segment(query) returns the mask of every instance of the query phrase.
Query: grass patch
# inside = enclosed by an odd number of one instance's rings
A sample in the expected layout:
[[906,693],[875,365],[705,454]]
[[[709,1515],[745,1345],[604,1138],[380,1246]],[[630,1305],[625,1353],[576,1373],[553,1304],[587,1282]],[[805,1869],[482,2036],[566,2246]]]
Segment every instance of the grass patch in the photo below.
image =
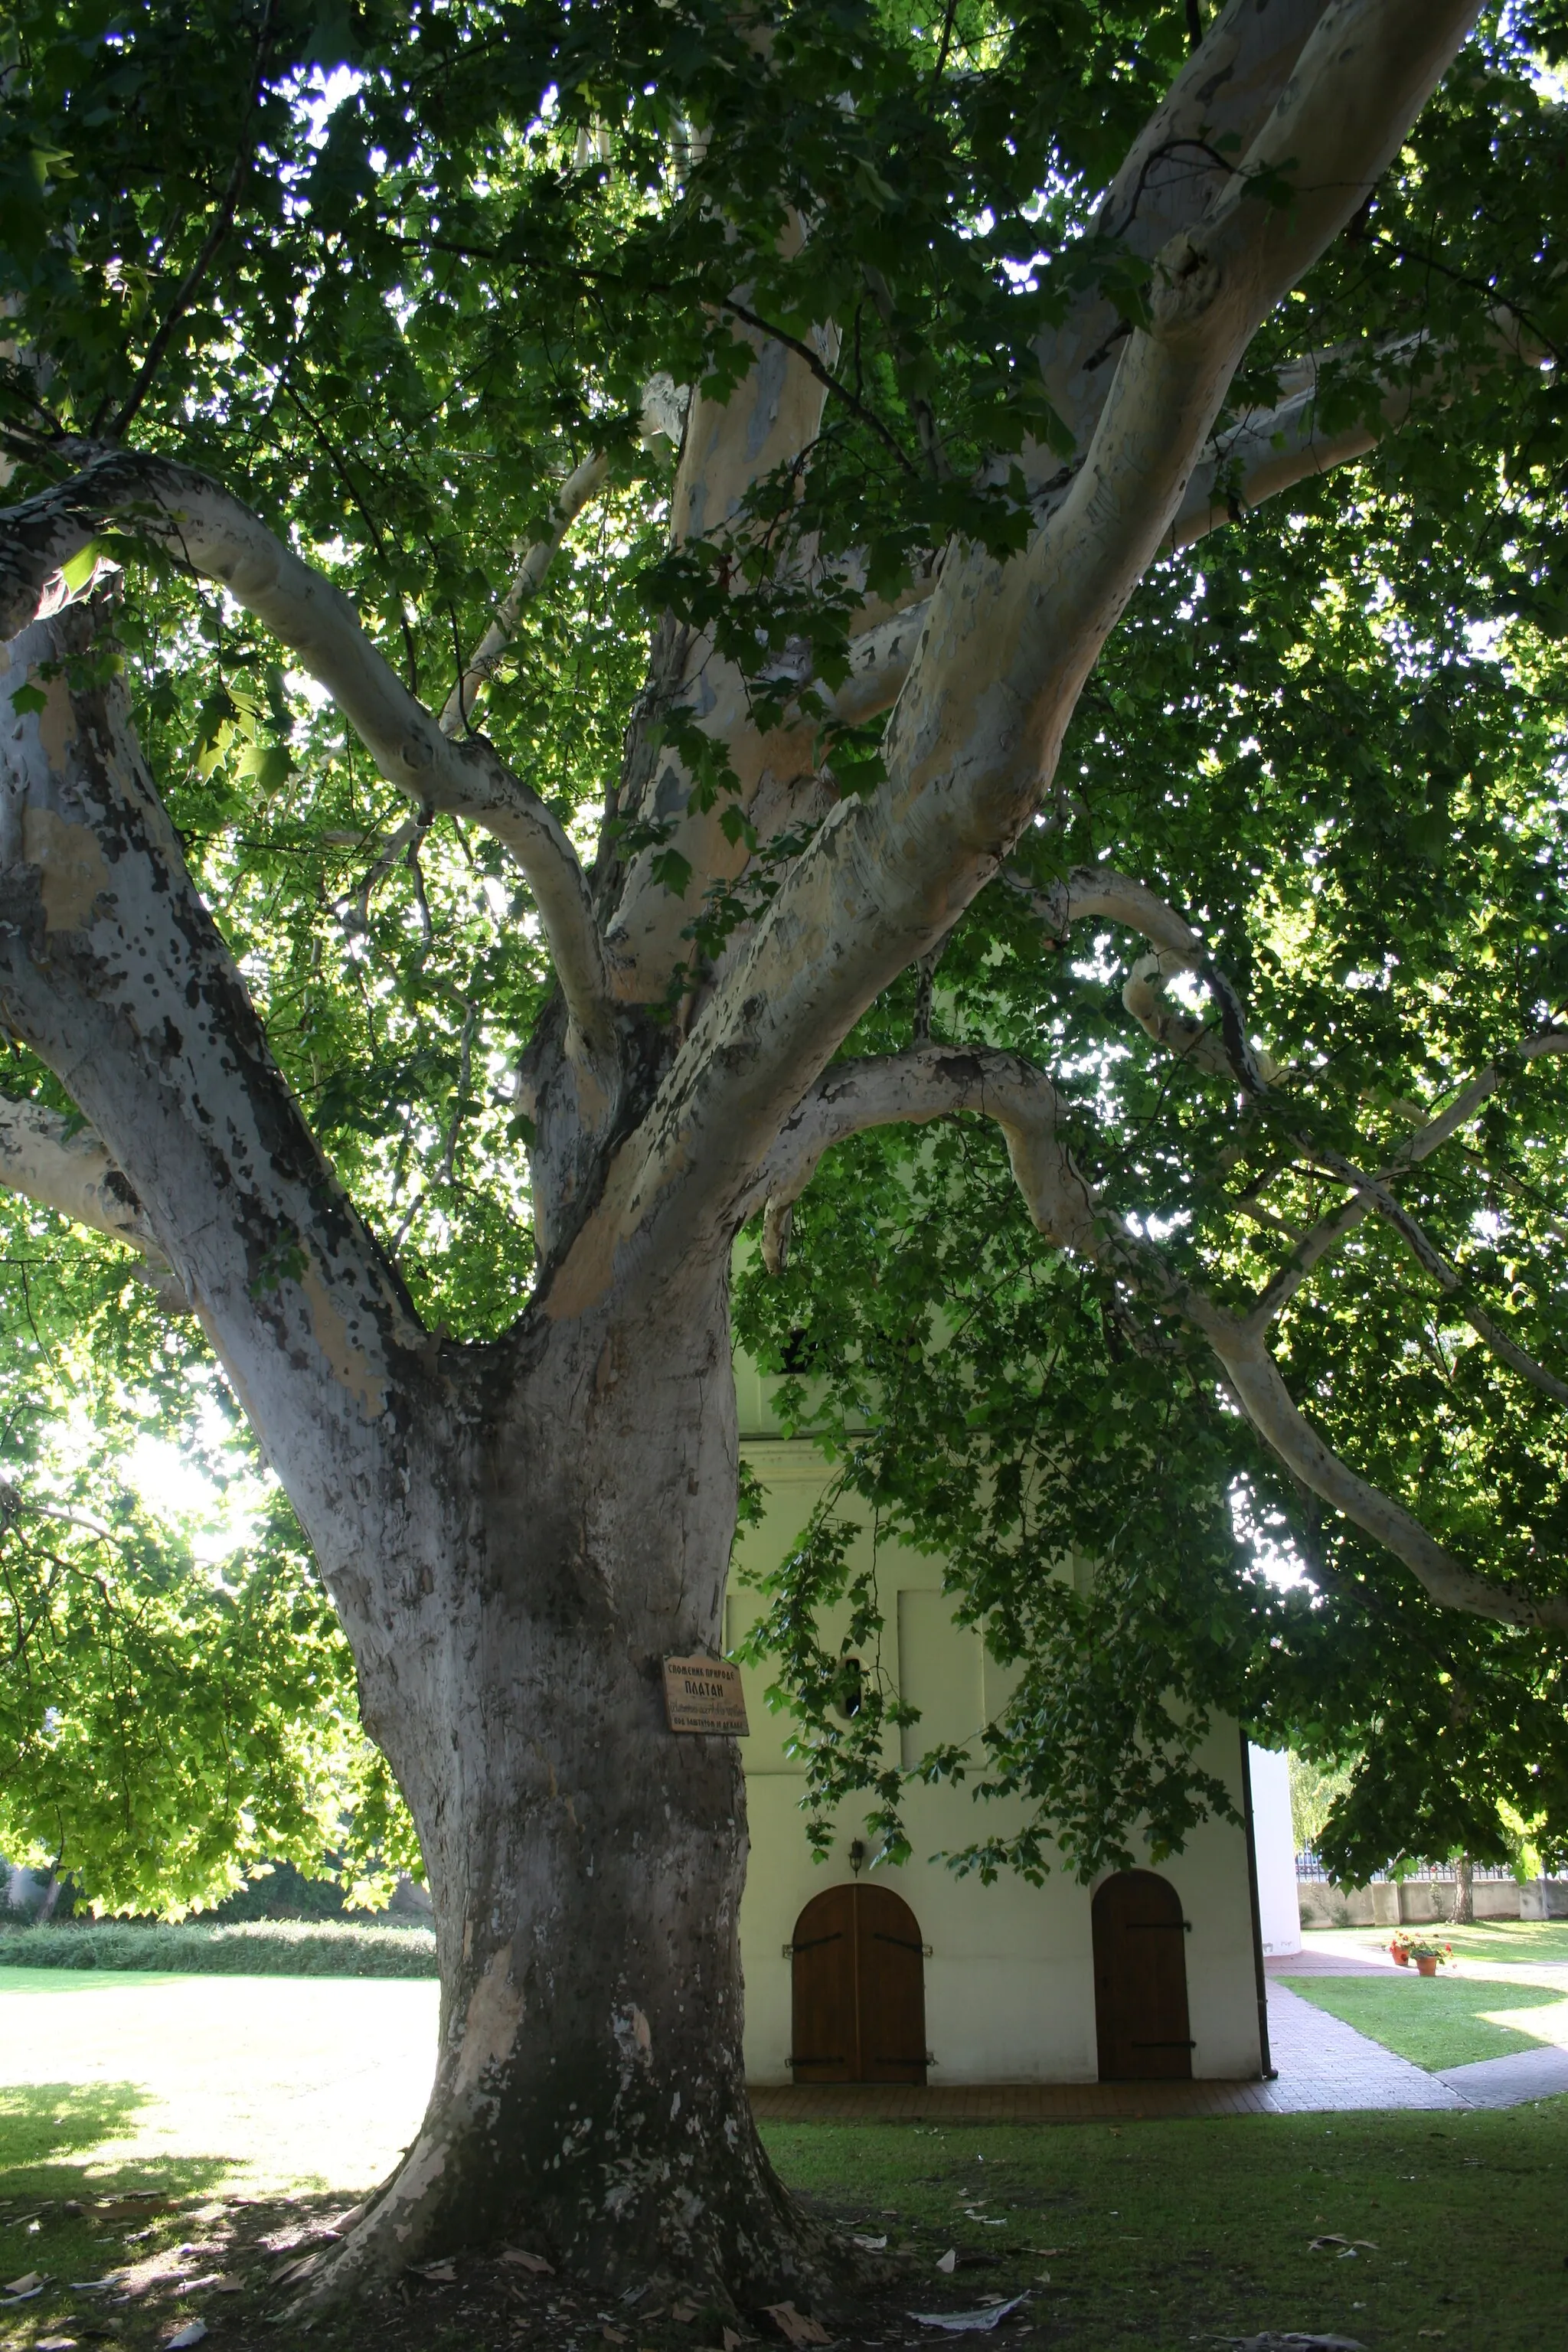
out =
[[[1000,2352],[1169,2352],[1269,2330],[1338,2334],[1386,2352],[1533,2352],[1560,2339],[1568,2225],[1568,2099],[1501,2113],[1241,2117],[1064,2126],[764,2125],[767,2149],[788,2185],[846,2229],[888,2238],[898,2252],[879,2306],[832,2330],[841,2346],[942,2344],[907,2319],[910,2310],[951,2310],[1027,2289],[1032,2299],[995,2339]],[[0,2101],[0,2279],[35,2269],[55,2283],[0,2335],[17,2352],[62,2331],[80,2340],[107,2315],[125,2352],[152,2352],[173,2320],[205,2315],[224,2352],[289,2352],[306,2339],[268,2318],[279,2257],[342,2202],[296,2195],[258,2202],[214,2194],[210,2167],[195,2157],[115,2171],[91,2162],[95,2136],[121,2131],[140,2095],[134,2084],[32,2085],[26,2099]],[[451,2284],[410,2284],[395,2296],[327,2321],[310,2339],[331,2352],[484,2352],[485,2347],[598,2343],[600,2298],[559,2280],[523,2283],[478,2254],[458,2254]],[[134,2263],[149,2280],[145,2292],[105,2313],[68,2285]],[[667,2310],[630,2337],[654,2352],[689,2352],[718,2332],[677,2323]],[[244,2291],[230,2299],[201,2289],[216,2271],[238,2276]],[[1347,2257],[1310,2242],[1327,2234],[1370,2242]],[[935,2269],[948,2247],[960,2257],[952,2274]]]
[[1456,1955],[1469,1958],[1504,1960],[1513,1963],[1531,1961],[1568,1961],[1568,1921],[1534,1922],[1518,1921],[1479,1922],[1469,1927],[1432,1927],[1425,1932],[1452,1944]]
[[[1405,1932],[1451,1943],[1458,1957],[1513,1964],[1543,1961],[1568,1962],[1568,1919],[1547,1922],[1496,1920],[1457,1928],[1441,1922],[1409,1927]],[[1307,1928],[1310,1948],[1319,1952],[1339,1948],[1359,1957],[1368,1957],[1373,1951],[1385,1953],[1393,1928],[1387,1927]]]
[[1292,1991],[1421,2068],[1430,2072],[1540,2048],[1545,2040],[1568,2041],[1568,2034],[1522,2032],[1495,2021],[1489,2012],[1552,2010],[1568,2024],[1568,1990],[1466,1977],[1420,1978],[1414,1969],[1391,1970],[1386,1977],[1309,1976],[1282,1979]]
[[[910,2308],[941,2310],[1033,2284],[1034,2340],[1091,2347],[1095,2352],[1187,2352],[1194,2340],[1274,2330],[1342,2334],[1386,2352],[1532,2352],[1561,2336],[1568,2220],[1568,2099],[1499,2113],[1224,2118],[1083,2126],[932,2127],[766,2124],[763,2137],[785,2180],[850,2224],[919,2248],[919,2288],[900,2297]],[[1325,2233],[1375,2242],[1346,2260],[1310,2243]],[[933,2268],[945,2247],[956,2248],[962,2267],[951,2280]]]
[[110,1921],[42,1926],[0,1931],[0,1968],[132,1972],[427,1979],[437,1975],[435,1937],[431,1929],[329,1922],[256,1921],[223,1926]]
[[[269,1976],[191,1975],[10,1969],[0,1971],[0,2164],[79,2162],[91,2178],[119,2176],[128,2165],[156,2179],[168,2165],[201,2160],[201,2184],[237,2193],[279,2195],[307,2187],[353,2200],[384,2174],[416,2132],[437,2053],[437,1986],[433,1982]],[[52,2153],[37,2146],[40,2117],[61,2114],[61,2141]],[[97,2114],[102,2135],[89,2147],[83,2122]],[[75,2085],[80,2105],[67,2106],[59,2084]],[[0,2270],[0,2282],[28,2264]],[[1,2326],[0,2352],[10,2352]]]

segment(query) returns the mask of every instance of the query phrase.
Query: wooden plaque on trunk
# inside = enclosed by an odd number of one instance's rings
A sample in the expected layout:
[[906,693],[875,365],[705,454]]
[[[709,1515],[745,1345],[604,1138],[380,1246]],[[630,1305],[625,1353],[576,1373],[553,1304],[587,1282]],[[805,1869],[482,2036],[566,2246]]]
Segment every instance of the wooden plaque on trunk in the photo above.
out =
[[663,1676],[669,1730],[674,1732],[748,1736],[749,1728],[739,1670],[732,1663],[702,1655],[666,1658],[663,1662]]

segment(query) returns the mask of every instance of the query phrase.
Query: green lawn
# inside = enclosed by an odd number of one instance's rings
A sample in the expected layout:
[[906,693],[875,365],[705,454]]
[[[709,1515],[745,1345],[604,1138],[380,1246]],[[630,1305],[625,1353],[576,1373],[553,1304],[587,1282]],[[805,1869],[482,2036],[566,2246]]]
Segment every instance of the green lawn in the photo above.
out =
[[[841,2222],[908,2250],[898,2310],[950,2309],[965,2299],[1031,2290],[1027,2331],[1011,2327],[997,2342],[1019,2351],[1189,2352],[1193,2343],[1274,2330],[1340,2334],[1383,2352],[1534,2352],[1561,2339],[1568,2220],[1568,2099],[1503,2113],[1269,2117],[1037,2127],[768,2125],[763,2136],[784,2180]],[[61,2281],[85,2277],[225,2228],[221,2161],[195,2155],[111,2168],[101,2151],[135,2122],[139,2094],[122,2084],[44,2086],[0,2104],[0,2279],[35,2267]],[[307,2352],[297,2329],[268,2327],[252,2304],[230,2311],[209,2299],[200,2307],[236,2352]],[[160,2188],[179,2203],[67,2217],[57,2204],[29,2233],[37,2198]],[[70,2302],[63,2288],[0,2330],[7,2352],[22,2352],[59,2329]],[[505,2329],[431,2315],[430,2352],[501,2352]],[[124,2352],[155,2352],[163,2307],[126,2313],[120,2328]],[[664,2326],[659,2352],[686,2352],[709,2338]],[[352,2319],[322,2332],[331,2347],[363,2350]],[[1351,2255],[1310,2242],[1332,2234],[1360,2243]],[[948,2247],[962,2256],[954,2275],[935,2267]]]
[[[1533,1922],[1501,1920],[1480,1923],[1471,1927],[1455,1928],[1440,1924],[1408,1933],[1426,1933],[1452,1946],[1457,1956],[1468,1959],[1502,1960],[1509,1962],[1568,1961],[1568,1921]],[[1320,1951],[1347,1950],[1361,1958],[1386,1952],[1392,1927],[1330,1929],[1310,1928],[1304,1937],[1309,1948]]]
[[[1038,2284],[1033,2315],[1055,2341],[1089,2352],[1187,2352],[1194,2341],[1273,2330],[1343,2334],[1379,2352],[1527,2352],[1562,2341],[1568,2239],[1568,2098],[1503,2113],[1251,2117],[1122,2125],[949,2127],[769,2125],[763,2135],[784,2179],[875,2231],[913,2237],[931,2290],[906,2298],[911,2308],[952,2306],[933,2262],[945,2246],[992,2255],[996,2267],[959,2273],[978,2295]],[[1375,2242],[1347,2258],[1310,2242],[1328,2233]],[[1000,2230],[965,2217],[981,2207]]]
[[[0,2144],[10,2165],[67,2162],[90,2180],[132,2168],[196,2165],[216,2187],[267,2192],[308,2184],[358,2192],[379,2179],[416,2131],[434,2067],[438,1990],[435,1982],[314,1978],[147,1975],[5,1969],[0,1975]],[[58,2113],[61,2137],[55,2157],[42,2153]],[[100,2115],[106,2128],[87,2137]]]
[[[1390,1966],[1386,1977],[1306,1976],[1281,1979],[1291,1990],[1428,2072],[1542,2047],[1544,2042],[1568,2045],[1568,1982],[1560,1988],[1512,1983],[1469,1975],[1420,1978],[1414,1969],[1400,1970]],[[1496,2013],[1531,2012],[1534,2032],[1495,2021]]]
[[1435,1937],[1452,1945],[1456,1955],[1467,1958],[1519,1961],[1568,1961],[1568,1921],[1535,1922],[1497,1921],[1463,1928],[1436,1927],[1430,1931]]
[[[1274,2329],[1345,2334],[1379,2352],[1532,2352],[1560,2339],[1568,2250],[1568,2098],[1500,2113],[1237,2117],[1106,2126],[766,2126],[763,2137],[785,2180],[848,2225],[910,2250],[899,2309],[919,2311],[1030,2288],[1029,2325],[997,2338],[1022,2352],[1190,2352],[1194,2344]],[[417,2123],[433,2053],[436,1988],[414,1983],[221,1978],[181,1979],[16,1972],[0,1988],[0,2281],[34,2268],[66,2283],[223,2229],[224,2197],[334,2189],[347,2201],[384,2171]],[[1547,1998],[1534,1988],[1316,1978],[1301,1987],[1312,1997],[1385,1991],[1413,2003],[1427,1995],[1491,2005]],[[306,2352],[309,2339],[209,2302],[217,2352]],[[25,2352],[63,2326],[71,2305],[64,2284],[0,2325],[0,2352]],[[132,2190],[166,2191],[168,2210],[71,2216],[41,2201]],[[503,2329],[434,2324],[429,2352],[501,2352]],[[123,2352],[154,2352],[166,2311],[124,2314]],[[666,2329],[655,2352],[691,2352],[716,2337]],[[1310,2241],[1329,2234],[1374,2242],[1346,2257]],[[935,2269],[949,2246],[964,2257],[956,2275]]]

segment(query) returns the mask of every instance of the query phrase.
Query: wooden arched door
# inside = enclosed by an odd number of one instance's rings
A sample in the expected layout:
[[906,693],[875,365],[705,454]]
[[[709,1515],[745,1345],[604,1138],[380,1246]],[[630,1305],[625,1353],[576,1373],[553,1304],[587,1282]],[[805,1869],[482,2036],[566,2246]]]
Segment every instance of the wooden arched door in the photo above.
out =
[[1186,1927],[1178,1895],[1169,1882],[1148,1871],[1128,1871],[1107,1879],[1096,1891],[1091,1906],[1100,2078],[1106,2081],[1189,2080],[1193,2073],[1185,1966]]
[[793,1994],[792,2066],[796,2083],[926,2083],[922,1945],[917,1920],[906,1903],[884,1885],[854,1884],[828,1888],[806,1906],[796,1922],[792,1946]]

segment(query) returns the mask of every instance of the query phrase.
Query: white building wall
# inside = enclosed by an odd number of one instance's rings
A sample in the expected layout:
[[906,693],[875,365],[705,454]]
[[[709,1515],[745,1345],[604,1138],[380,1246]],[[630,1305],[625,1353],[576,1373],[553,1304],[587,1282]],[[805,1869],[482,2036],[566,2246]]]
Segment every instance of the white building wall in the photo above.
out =
[[1266,1956],[1289,1956],[1301,1950],[1300,1921],[1291,1807],[1289,1753],[1249,1747],[1262,1948]]
[[[931,1954],[925,1964],[927,2036],[933,2084],[1092,2081],[1098,2075],[1090,1910],[1093,1891],[1058,1867],[1038,1889],[1010,1874],[990,1886],[955,1875],[933,1857],[1005,1822],[1006,1808],[975,1803],[968,1786],[909,1789],[904,1811],[915,1858],[886,1878],[914,1911]],[[860,1809],[846,1808],[828,1862],[813,1862],[799,1806],[805,1767],[784,1753],[791,1720],[766,1708],[767,1671],[742,1668],[752,1734],[744,1744],[751,1853],[740,1927],[745,1977],[747,2077],[758,2084],[790,2081],[791,1941],[797,1915],[816,1894],[851,1878],[847,1849],[864,1832]],[[1213,1821],[1195,1832],[1184,1853],[1154,1865],[1176,1887],[1191,1927],[1186,1956],[1195,2077],[1253,2080],[1259,2072],[1256,1971],[1244,1831]],[[968,1739],[1005,1700],[1007,1680],[974,1631],[954,1626],[935,1563],[884,1545],[877,1559],[887,1651],[879,1663],[902,1695],[922,1709],[922,1724],[904,1735],[909,1762],[936,1740]],[[813,1447],[746,1439],[743,1451],[770,1492],[766,1521],[744,1535],[740,1566],[767,1571],[803,1527],[828,1474]],[[1239,1814],[1241,1746],[1234,1726],[1221,1724],[1199,1760],[1229,1788]],[[764,1601],[740,1583],[731,1588],[727,1640],[732,1648]]]

